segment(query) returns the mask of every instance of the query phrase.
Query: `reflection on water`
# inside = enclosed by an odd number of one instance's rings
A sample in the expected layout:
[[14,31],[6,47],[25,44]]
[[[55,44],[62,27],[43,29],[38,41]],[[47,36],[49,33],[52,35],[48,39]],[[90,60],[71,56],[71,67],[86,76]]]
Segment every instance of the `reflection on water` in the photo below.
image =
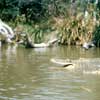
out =
[[[100,78],[99,74],[92,74],[91,72],[96,71],[98,71],[100,67],[99,56],[100,58],[100,50],[99,48],[91,49],[85,52],[82,48],[78,47],[57,47],[41,49],[42,48],[34,49],[27,49],[20,47],[17,48],[12,46],[5,46],[1,48],[0,49],[0,100],[99,100],[100,96],[99,97],[100,90],[100,86],[99,88],[100,82]],[[74,70],[68,70],[58,66],[49,61],[51,60],[50,59],[54,57],[56,58],[69,59],[74,59],[77,63],[77,64]],[[83,72],[89,72],[91,73],[85,73]],[[80,60],[78,59],[83,58]]]

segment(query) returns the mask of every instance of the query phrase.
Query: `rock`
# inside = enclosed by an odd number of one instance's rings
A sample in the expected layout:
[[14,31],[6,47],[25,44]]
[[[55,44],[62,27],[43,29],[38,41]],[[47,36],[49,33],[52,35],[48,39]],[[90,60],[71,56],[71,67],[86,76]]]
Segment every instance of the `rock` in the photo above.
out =
[[51,46],[59,40],[56,38],[54,39],[53,39],[47,42],[48,43],[43,43],[35,44],[35,43],[32,45],[36,48],[37,48],[50,47]]
[[93,42],[87,42],[89,43],[85,42],[83,45],[83,48],[87,50],[90,48],[95,46]]
[[25,44],[26,48],[43,48],[52,46],[54,43],[58,41],[58,39],[53,39],[47,42],[48,43],[41,42],[43,43],[33,43],[31,39],[27,34],[26,37]]
[[14,33],[11,27],[5,23],[1,20],[0,21],[0,38],[1,42],[2,40],[8,43],[12,43],[12,39],[14,38]]

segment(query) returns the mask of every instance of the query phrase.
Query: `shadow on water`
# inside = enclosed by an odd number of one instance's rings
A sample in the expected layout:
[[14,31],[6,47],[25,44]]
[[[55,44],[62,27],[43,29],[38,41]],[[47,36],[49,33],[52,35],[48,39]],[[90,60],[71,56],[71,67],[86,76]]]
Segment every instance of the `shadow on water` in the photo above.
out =
[[[5,46],[1,48],[0,53],[0,100],[90,100],[88,99],[95,100],[99,100],[100,96],[99,97],[100,89],[99,85],[100,83],[100,78],[99,73],[93,73],[93,71],[95,71],[99,70],[100,64],[100,58],[99,60],[100,54],[100,50],[99,48],[91,49],[87,51],[86,51],[79,47],[65,47],[67,46],[48,48],[29,49],[21,48],[16,48],[12,46]],[[51,62],[50,61],[51,58],[72,59],[76,61],[76,67],[72,70],[68,70],[60,66],[55,65]]]

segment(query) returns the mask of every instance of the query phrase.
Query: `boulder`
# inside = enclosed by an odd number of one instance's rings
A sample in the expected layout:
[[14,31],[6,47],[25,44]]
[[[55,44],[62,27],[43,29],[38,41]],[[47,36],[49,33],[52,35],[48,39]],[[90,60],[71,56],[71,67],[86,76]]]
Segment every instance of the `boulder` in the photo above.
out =
[[8,43],[12,43],[12,39],[14,38],[14,33],[11,27],[5,23],[1,20],[0,21],[0,41],[4,41]]

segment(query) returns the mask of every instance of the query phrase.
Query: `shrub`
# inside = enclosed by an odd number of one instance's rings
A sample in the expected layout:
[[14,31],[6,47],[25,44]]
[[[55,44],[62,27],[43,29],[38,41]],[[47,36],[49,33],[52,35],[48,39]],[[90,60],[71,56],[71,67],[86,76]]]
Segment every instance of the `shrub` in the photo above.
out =
[[97,25],[93,33],[93,39],[95,42],[96,46],[100,47],[100,25]]

